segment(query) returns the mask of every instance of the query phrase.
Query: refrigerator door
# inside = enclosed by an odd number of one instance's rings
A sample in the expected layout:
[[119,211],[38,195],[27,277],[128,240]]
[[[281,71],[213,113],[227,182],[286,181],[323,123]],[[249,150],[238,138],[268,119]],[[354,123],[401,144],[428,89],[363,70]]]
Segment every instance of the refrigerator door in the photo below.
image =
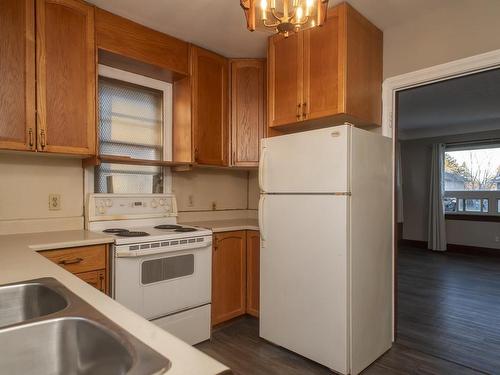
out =
[[349,180],[349,156],[351,127],[347,125],[340,126],[262,139],[261,144],[261,155],[259,169],[259,182],[261,190],[266,193],[325,193],[346,192],[350,191]]
[[340,373],[348,374],[348,356],[347,341],[348,329],[347,312],[348,308],[347,297],[348,262],[347,223],[349,197],[329,195],[267,195],[263,194],[260,201],[261,250],[260,259],[260,336],[269,341],[293,351],[324,365]]

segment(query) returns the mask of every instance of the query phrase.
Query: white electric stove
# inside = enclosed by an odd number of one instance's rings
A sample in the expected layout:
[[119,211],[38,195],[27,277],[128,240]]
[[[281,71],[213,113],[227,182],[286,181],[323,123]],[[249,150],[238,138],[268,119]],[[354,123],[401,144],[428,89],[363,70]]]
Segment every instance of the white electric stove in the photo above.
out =
[[117,301],[190,344],[195,344],[210,338],[211,322],[211,268],[212,231],[202,228],[180,225],[176,224],[177,210],[175,196],[171,194],[90,194],[87,201],[86,226],[88,230],[107,233],[115,237],[115,241],[112,247],[112,295]]

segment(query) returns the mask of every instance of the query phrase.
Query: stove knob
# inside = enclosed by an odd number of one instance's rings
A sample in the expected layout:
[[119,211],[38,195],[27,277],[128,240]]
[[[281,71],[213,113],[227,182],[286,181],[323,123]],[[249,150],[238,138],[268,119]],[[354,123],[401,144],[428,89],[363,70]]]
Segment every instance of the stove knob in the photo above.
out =
[[151,203],[151,207],[154,208],[158,207],[158,204],[156,200],[152,200]]
[[105,203],[106,207],[112,207],[113,203],[111,199],[106,199]]
[[164,206],[166,201],[164,198],[161,198],[159,201],[160,206]]
[[105,212],[105,207],[104,206],[100,206],[99,208],[99,212],[100,214],[104,214]]

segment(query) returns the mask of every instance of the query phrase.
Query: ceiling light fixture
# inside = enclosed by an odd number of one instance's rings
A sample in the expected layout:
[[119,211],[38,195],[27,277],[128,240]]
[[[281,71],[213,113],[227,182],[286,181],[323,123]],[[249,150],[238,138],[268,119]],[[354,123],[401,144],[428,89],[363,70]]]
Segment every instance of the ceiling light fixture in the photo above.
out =
[[316,26],[321,26],[326,20],[328,0],[240,0],[240,4],[244,10],[247,22],[247,28],[251,31],[258,29],[271,31],[279,33],[287,37],[292,33]]

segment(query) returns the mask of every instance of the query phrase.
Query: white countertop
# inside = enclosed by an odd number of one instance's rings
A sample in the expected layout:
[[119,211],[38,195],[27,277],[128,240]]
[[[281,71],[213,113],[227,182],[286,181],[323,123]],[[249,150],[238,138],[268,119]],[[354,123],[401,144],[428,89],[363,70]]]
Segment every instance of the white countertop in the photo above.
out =
[[242,218],[240,219],[230,219],[218,220],[196,221],[183,222],[179,224],[185,225],[196,226],[205,228],[210,229],[215,233],[220,232],[235,231],[242,230],[252,230],[259,231],[258,219],[246,218]]
[[218,374],[228,369],[227,367],[151,323],[142,317],[124,307],[112,299],[36,252],[42,250],[107,243],[112,242],[113,238],[109,236],[82,230],[10,235],[0,235],[0,285],[21,281],[45,277],[53,277],[124,329],[171,361],[172,366],[167,375]]

